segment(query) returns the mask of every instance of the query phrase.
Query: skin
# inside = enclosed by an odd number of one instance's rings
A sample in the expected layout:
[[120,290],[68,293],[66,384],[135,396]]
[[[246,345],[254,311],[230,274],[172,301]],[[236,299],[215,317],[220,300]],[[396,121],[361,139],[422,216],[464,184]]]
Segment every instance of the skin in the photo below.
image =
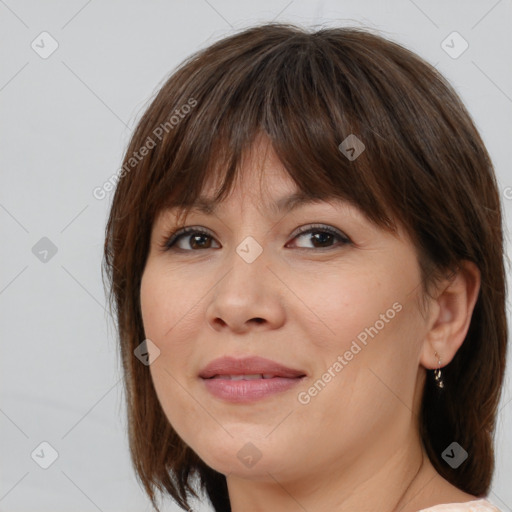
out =
[[[442,503],[466,502],[477,498],[454,487],[434,470],[422,446],[418,431],[418,413],[427,369],[438,368],[436,351],[442,359],[441,367],[449,363],[464,340],[480,285],[479,269],[467,262],[455,277],[442,283],[426,312],[420,310],[420,270],[414,245],[401,228],[398,237],[376,227],[354,206],[336,201],[305,205],[287,214],[278,215],[270,208],[277,200],[298,190],[265,140],[259,138],[241,169],[243,177],[213,215],[190,213],[185,225],[206,228],[212,235],[196,243],[190,234],[183,236],[177,247],[183,249],[165,252],[158,246],[176,228],[176,211],[164,211],[154,222],[148,258],[141,282],[140,297],[145,334],[161,351],[150,367],[156,392],[165,414],[178,434],[209,466],[226,475],[233,512],[264,511],[415,511]],[[304,371],[308,376],[299,386],[249,404],[232,404],[212,396],[197,375],[208,362],[223,355],[259,355]],[[359,351],[307,405],[299,402],[297,393],[306,391],[345,353],[363,330],[373,325],[397,302],[402,307]],[[296,228],[315,223],[332,226],[352,241],[346,244],[336,237],[316,245],[311,233],[295,236]],[[246,236],[254,237],[264,251],[249,264],[235,250]],[[250,441],[262,456],[251,468],[241,463],[236,453]],[[216,183],[209,183],[204,195],[213,196]]]

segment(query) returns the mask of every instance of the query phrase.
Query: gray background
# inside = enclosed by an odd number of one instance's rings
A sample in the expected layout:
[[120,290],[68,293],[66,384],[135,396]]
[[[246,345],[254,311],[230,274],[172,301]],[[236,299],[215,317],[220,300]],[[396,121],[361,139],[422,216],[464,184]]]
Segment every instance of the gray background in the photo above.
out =
[[[151,509],[135,478],[129,462],[121,378],[113,324],[105,310],[105,296],[100,273],[104,228],[112,194],[100,201],[91,194],[118,170],[132,129],[155,92],[176,65],[193,52],[238,29],[268,19],[306,24],[367,26],[405,45],[433,64],[452,82],[471,112],[494,161],[506,215],[510,217],[512,193],[511,161],[512,75],[510,66],[512,1],[508,0],[456,1],[397,0],[393,1],[281,1],[237,2],[233,0],[143,1],[96,0],[42,1],[0,0],[0,217],[2,232],[0,295],[2,356],[1,361],[1,446],[0,511],[142,511]],[[496,472],[489,498],[504,511],[512,511],[512,412],[509,358],[506,387],[498,418]],[[449,38],[451,57],[441,43],[455,30],[470,46],[459,56],[463,40]],[[51,451],[39,443],[48,442],[58,453],[58,459],[46,470],[38,465],[51,462]],[[59,43],[55,52],[46,57],[52,42]],[[179,510],[168,501],[163,510]]]

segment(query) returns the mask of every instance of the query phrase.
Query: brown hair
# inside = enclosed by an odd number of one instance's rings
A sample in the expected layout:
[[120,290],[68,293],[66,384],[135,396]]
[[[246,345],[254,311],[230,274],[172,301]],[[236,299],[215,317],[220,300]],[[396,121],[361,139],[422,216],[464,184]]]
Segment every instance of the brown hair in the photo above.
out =
[[[137,475],[156,509],[155,490],[167,491],[184,510],[189,507],[187,496],[196,496],[194,478],[206,492],[217,512],[230,510],[225,476],[208,467],[180,438],[166,419],[152,384],[149,368],[134,357],[134,350],[145,338],[139,300],[141,278],[148,253],[151,230],[156,214],[169,205],[187,208],[200,194],[206,179],[214,172],[224,172],[224,180],[216,200],[226,198],[243,157],[259,133],[264,133],[301,192],[319,198],[338,196],[356,205],[377,225],[394,233],[397,218],[414,240],[422,273],[424,295],[446,271],[455,271],[462,260],[474,261],[481,273],[481,286],[466,339],[451,362],[443,368],[444,390],[438,392],[430,371],[426,380],[420,416],[420,434],[432,464],[441,475],[462,490],[480,497],[487,494],[494,469],[493,435],[506,360],[507,341],[506,298],[501,205],[492,162],[470,116],[453,88],[434,68],[403,46],[361,28],[326,28],[315,31],[286,24],[271,23],[247,29],[215,43],[188,58],[163,85],[140,120],[127,150],[106,228],[104,265],[110,283],[110,308],[115,298],[116,316],[125,381],[130,449]],[[453,469],[440,457],[444,449],[455,439],[470,455],[458,469]],[[337,146],[352,133],[365,144],[365,150],[352,161]]]

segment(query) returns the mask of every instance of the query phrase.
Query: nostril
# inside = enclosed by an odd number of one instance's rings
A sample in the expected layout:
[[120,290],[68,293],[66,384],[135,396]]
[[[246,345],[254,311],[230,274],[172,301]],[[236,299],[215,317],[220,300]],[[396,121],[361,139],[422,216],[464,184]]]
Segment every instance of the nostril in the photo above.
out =
[[223,327],[227,325],[225,321],[220,318],[217,318],[213,321],[217,324],[218,324]]

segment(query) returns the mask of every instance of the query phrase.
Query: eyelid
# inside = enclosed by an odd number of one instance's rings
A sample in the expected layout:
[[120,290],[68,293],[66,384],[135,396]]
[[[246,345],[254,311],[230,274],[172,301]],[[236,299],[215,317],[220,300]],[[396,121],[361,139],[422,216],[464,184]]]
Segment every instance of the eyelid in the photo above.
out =
[[350,239],[345,233],[338,229],[332,226],[323,224],[314,223],[308,224],[301,226],[295,230],[292,234],[292,238],[295,238],[300,235],[315,230],[315,229],[319,231],[323,230],[330,233],[335,235],[348,242]]

